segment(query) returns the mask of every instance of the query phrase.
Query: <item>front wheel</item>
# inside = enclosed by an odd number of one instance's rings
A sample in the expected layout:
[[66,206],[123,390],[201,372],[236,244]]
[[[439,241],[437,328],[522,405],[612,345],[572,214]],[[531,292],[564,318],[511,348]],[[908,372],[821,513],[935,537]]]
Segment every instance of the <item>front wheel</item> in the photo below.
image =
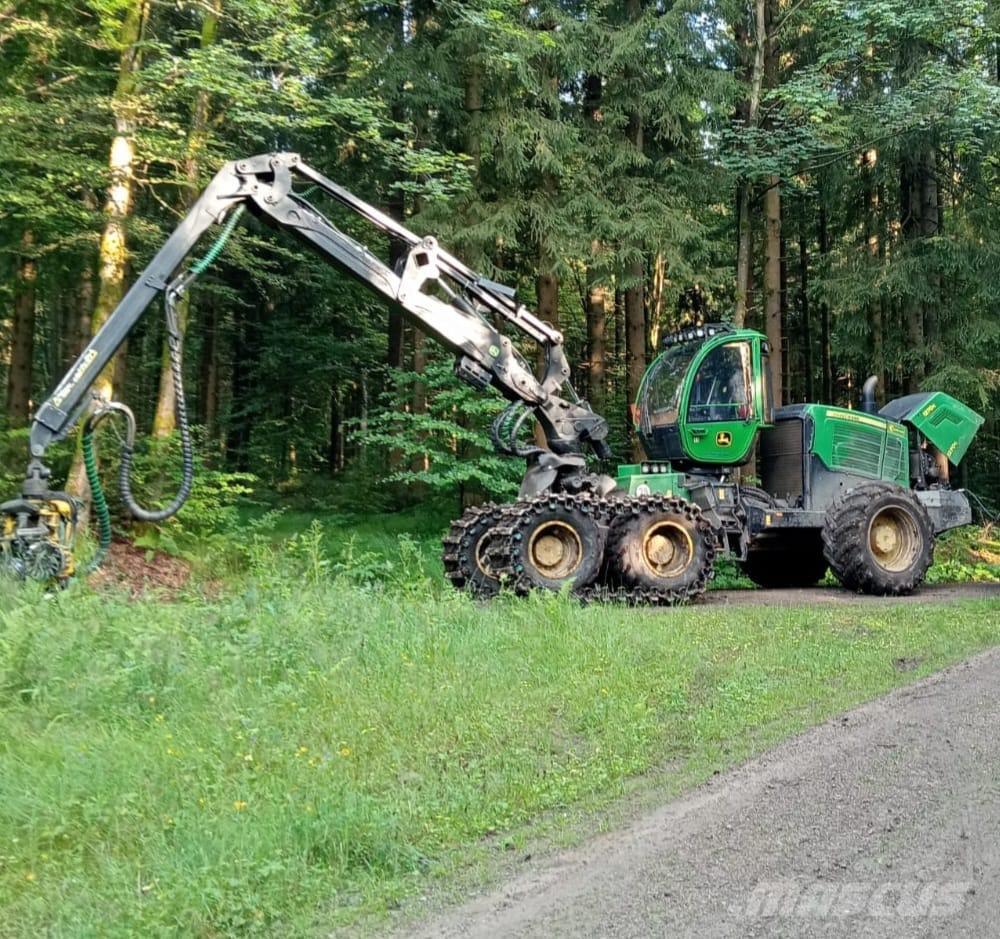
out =
[[608,552],[611,577],[626,590],[638,591],[663,603],[670,604],[692,599],[703,593],[713,573],[717,544],[715,532],[698,507],[681,499],[654,496],[636,500],[629,505],[625,514],[614,521]]
[[489,563],[496,576],[510,584],[515,592],[522,595],[538,589],[557,591],[568,585],[574,594],[583,594],[599,575],[603,558],[605,537],[597,503],[585,495],[577,496],[556,492],[529,501],[515,504],[507,514],[488,552]]
[[887,483],[873,483],[859,486],[843,494],[828,510],[823,531],[824,554],[833,571],[845,588],[873,595],[897,595],[909,593],[922,582],[933,559],[933,528],[926,510],[910,491]]

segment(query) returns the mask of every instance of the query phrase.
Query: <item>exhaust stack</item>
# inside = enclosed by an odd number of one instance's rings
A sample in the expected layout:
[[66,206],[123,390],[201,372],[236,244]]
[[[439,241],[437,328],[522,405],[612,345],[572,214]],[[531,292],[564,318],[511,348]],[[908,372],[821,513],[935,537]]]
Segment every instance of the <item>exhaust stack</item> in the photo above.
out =
[[860,410],[868,414],[878,414],[878,409],[875,397],[875,392],[879,379],[875,374],[866,379],[863,386]]

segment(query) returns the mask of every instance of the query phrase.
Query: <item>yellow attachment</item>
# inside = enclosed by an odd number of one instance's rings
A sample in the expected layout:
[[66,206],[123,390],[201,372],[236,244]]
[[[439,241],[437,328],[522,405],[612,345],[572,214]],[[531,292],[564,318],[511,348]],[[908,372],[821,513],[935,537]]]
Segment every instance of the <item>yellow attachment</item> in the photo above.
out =
[[0,562],[6,562],[15,575],[37,579],[65,581],[75,574],[73,553],[76,531],[76,509],[70,501],[63,499],[42,500],[24,500],[23,505],[31,506],[33,515],[20,511],[6,511],[0,514]]

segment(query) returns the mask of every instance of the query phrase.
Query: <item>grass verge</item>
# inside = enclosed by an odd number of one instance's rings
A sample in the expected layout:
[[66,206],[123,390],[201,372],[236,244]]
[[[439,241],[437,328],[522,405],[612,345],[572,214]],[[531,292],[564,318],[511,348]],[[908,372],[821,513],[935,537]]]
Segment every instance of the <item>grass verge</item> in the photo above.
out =
[[578,605],[564,597],[503,598],[485,608],[443,589],[437,575],[425,573],[419,544],[388,560],[367,546],[330,562],[317,531],[271,561],[251,555],[252,573],[219,600],[190,595],[178,603],[136,602],[79,589],[48,597],[27,587],[0,592],[0,935],[309,935],[377,916],[415,892],[451,882],[474,861],[517,842],[528,824],[543,816],[566,821],[615,799],[643,772],[668,765],[664,787],[675,792],[807,725],[1000,641],[1000,607],[991,601],[927,608],[879,603],[833,609],[701,608],[661,611]]

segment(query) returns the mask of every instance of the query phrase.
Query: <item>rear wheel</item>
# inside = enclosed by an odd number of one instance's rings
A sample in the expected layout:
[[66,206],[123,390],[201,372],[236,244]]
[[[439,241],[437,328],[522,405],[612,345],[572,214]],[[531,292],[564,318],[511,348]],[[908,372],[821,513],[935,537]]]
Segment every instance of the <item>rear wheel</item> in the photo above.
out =
[[909,491],[887,483],[861,485],[847,492],[828,510],[823,535],[825,557],[841,583],[849,589],[875,595],[897,595],[910,592],[921,583],[933,559],[933,528],[926,510]]
[[665,603],[675,603],[698,596],[704,591],[713,572],[717,545],[714,531],[697,506],[680,499],[653,497],[634,500],[629,506],[627,513],[616,519],[612,528],[608,552],[610,577],[625,590],[636,590]]
[[469,508],[461,517],[453,522],[443,541],[443,563],[446,576],[454,587],[468,592],[477,597],[488,598],[495,596],[499,589],[499,580],[489,566],[488,553],[495,530],[502,520],[504,507],[490,503]]
[[500,578],[509,580],[516,593],[524,594],[536,589],[557,591],[570,584],[574,593],[581,593],[597,578],[602,566],[605,537],[600,521],[597,503],[585,496],[574,496],[567,494],[551,494],[515,505],[507,517],[489,551],[491,567]]
[[754,544],[750,548],[747,558],[740,564],[744,574],[758,586],[766,589],[799,588],[812,586],[823,578],[828,568],[828,563],[823,552],[823,544],[819,532],[810,532],[804,535],[791,534],[787,537],[767,543]]

